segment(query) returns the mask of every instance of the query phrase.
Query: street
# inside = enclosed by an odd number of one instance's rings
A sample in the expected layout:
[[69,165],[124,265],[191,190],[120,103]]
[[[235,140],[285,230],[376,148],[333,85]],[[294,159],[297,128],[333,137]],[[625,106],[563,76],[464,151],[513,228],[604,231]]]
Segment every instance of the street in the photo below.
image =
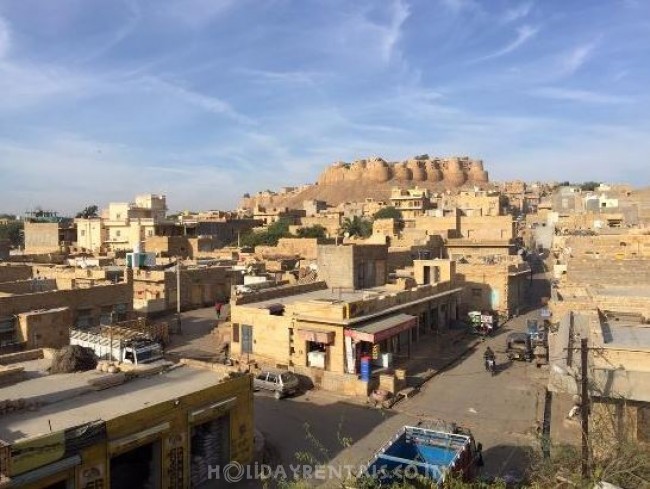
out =
[[[390,410],[379,410],[354,404],[332,394],[322,392],[308,393],[292,399],[277,401],[262,393],[256,397],[256,425],[264,434],[274,453],[282,463],[297,463],[304,453],[310,453],[316,460],[334,465],[358,465],[367,462],[381,445],[390,439],[401,426],[416,424],[421,421],[435,425],[436,420],[454,422],[471,430],[477,441],[483,444],[485,465],[483,474],[493,476],[503,475],[513,470],[521,472],[526,468],[526,457],[535,440],[536,423],[543,407],[544,398],[542,388],[545,375],[532,364],[521,362],[509,363],[503,353],[507,331],[524,331],[526,318],[538,315],[537,311],[510,321],[497,335],[483,342],[445,371],[432,378],[416,396],[400,403]],[[483,352],[489,344],[496,353],[498,365],[497,373],[493,378],[483,367]]]
[[[527,318],[539,318],[539,298],[547,294],[548,283],[544,274],[537,274],[534,281],[530,302],[536,306],[529,312],[509,321],[484,341],[470,341],[470,349],[425,384],[417,395],[399,403],[389,410],[374,409],[363,402],[325,391],[308,391],[294,397],[278,401],[264,391],[255,394],[255,427],[265,436],[267,460],[271,464],[326,464],[334,467],[357,466],[366,463],[378,448],[391,438],[402,426],[423,423],[435,427],[437,419],[452,422],[471,430],[477,442],[482,443],[484,463],[482,476],[502,476],[514,471],[520,473],[525,471],[529,454],[535,446],[537,428],[540,424],[544,405],[544,389],[547,373],[533,364],[519,361],[509,362],[505,354],[505,337],[511,331],[525,331]],[[205,334],[214,326],[214,310],[205,309],[183,313],[184,334],[182,340],[177,342],[175,350],[186,353],[208,354],[215,341]],[[493,377],[484,369],[483,354],[488,345],[497,353],[497,372]],[[259,481],[248,481],[246,487],[255,487]],[[446,355],[443,351],[432,351],[432,355]]]

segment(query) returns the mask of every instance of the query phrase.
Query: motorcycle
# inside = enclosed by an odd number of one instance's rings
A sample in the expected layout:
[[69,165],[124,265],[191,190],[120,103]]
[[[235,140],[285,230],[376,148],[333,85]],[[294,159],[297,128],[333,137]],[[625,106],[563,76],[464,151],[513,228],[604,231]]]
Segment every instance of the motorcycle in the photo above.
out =
[[490,372],[492,376],[494,376],[496,372],[496,363],[494,358],[486,358],[485,362],[485,366],[486,370]]

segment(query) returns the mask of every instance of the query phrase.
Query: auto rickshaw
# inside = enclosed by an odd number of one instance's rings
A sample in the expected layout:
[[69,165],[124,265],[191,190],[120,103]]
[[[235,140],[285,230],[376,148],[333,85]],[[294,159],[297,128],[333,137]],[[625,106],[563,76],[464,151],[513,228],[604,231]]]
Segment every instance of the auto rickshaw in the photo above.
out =
[[509,360],[515,360],[532,361],[533,357],[533,349],[531,339],[527,333],[513,332],[508,335],[506,339],[506,354]]

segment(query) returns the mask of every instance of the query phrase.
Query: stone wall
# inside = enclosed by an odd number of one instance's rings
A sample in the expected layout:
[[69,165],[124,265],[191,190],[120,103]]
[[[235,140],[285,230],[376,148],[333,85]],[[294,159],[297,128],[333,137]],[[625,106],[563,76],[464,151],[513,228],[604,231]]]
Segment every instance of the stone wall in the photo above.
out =
[[37,280],[32,279],[28,280],[23,280],[8,282],[0,282],[0,296],[16,295],[21,294],[26,294],[38,292],[45,292],[55,290],[57,290],[57,281],[54,279],[43,279]]
[[[226,302],[230,299],[230,295],[233,277],[229,267],[218,266],[213,267],[181,269],[181,309],[185,310],[214,305],[216,301]],[[160,308],[159,300],[165,300],[165,310],[175,310],[177,301],[177,278],[174,270],[154,271],[140,269],[134,270],[133,281],[134,296],[139,305],[143,305],[143,301],[154,301],[151,312],[159,312]],[[145,312],[149,309],[148,305],[140,309]]]
[[25,252],[30,254],[33,253],[55,253],[60,251],[59,232],[59,223],[34,223],[26,222],[24,225],[25,247]]
[[472,160],[467,157],[431,158],[426,154],[403,162],[389,163],[380,158],[364,159],[350,163],[338,162],[333,164],[322,173],[318,180],[318,185],[330,185],[345,181],[353,181],[363,183],[382,183],[392,180],[398,182],[440,182],[454,187],[462,185],[468,182],[479,183],[488,183],[488,174],[484,169],[482,160]]
[[125,304],[127,316],[132,310],[133,296],[133,288],[131,283],[119,283],[121,284],[102,285],[86,288],[41,292],[5,297],[0,297],[0,310],[4,316],[8,316],[39,309],[52,309],[62,307],[69,307],[73,312],[73,321],[76,320],[79,310],[88,310],[94,323],[98,323],[102,308],[112,307],[118,304]]
[[596,259],[574,259],[569,260],[567,267],[567,281],[573,283],[607,285],[650,285],[650,260],[644,259],[624,259],[618,260]]
[[68,307],[46,310],[42,310],[19,314],[18,319],[17,340],[22,343],[25,343],[27,349],[43,348],[60,348],[69,344],[69,330],[72,325],[72,314]]
[[22,280],[26,280],[32,278],[32,267],[28,265],[16,264],[0,264],[0,282],[8,282]]

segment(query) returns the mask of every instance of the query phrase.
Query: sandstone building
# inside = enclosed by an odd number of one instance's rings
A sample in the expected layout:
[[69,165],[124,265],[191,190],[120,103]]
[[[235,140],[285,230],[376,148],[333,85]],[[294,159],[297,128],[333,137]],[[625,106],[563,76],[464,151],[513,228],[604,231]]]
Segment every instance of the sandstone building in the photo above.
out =
[[104,373],[96,371],[49,375],[41,370],[46,360],[41,357],[31,360],[23,355],[19,366],[0,356],[0,379],[18,370],[25,375],[12,385],[0,387],[3,408],[0,412],[0,487],[23,487],[28,489],[69,487],[126,489],[150,487],[181,488],[198,487],[208,482],[211,466],[224,466],[230,462],[250,464],[254,452],[253,398],[251,377],[245,374],[232,377],[209,370],[179,364],[176,368],[165,370],[163,365],[150,365],[120,373]]

